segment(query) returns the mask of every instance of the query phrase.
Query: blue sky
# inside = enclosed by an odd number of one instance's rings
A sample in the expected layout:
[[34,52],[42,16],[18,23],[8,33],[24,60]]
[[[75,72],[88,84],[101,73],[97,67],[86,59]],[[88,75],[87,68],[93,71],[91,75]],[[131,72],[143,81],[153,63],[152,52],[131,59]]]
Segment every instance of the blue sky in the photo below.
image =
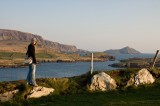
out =
[[142,52],[147,53],[153,53],[160,48],[160,0],[0,0],[0,29],[9,29],[18,30],[35,34],[41,35],[45,39],[65,44],[74,45],[81,49],[91,50],[98,51],[103,51],[109,49],[116,49],[128,46],[132,47]]

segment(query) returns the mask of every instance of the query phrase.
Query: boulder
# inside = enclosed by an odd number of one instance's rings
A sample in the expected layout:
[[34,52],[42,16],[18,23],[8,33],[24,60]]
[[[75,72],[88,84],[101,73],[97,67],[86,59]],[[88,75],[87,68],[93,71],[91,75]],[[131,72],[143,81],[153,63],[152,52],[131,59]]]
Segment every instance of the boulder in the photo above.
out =
[[131,77],[127,83],[126,87],[136,84],[135,83],[134,75],[131,75]]
[[39,98],[43,96],[46,96],[55,91],[54,90],[53,88],[48,88],[40,86],[36,87],[33,87],[33,88],[27,96],[27,98]]
[[138,71],[137,75],[135,77],[135,84],[136,86],[144,84],[151,84],[155,82],[155,80],[150,72],[146,69],[140,69],[142,70]]
[[97,91],[95,90],[102,91],[106,91],[114,89],[116,89],[117,85],[116,86],[116,81],[113,79],[107,74],[103,72],[102,72],[98,74],[97,74],[92,77],[91,84],[89,89],[92,91]]
[[5,92],[7,93],[0,94],[0,102],[5,102],[10,101],[13,97],[13,96],[19,92],[19,90],[12,90],[14,91]]

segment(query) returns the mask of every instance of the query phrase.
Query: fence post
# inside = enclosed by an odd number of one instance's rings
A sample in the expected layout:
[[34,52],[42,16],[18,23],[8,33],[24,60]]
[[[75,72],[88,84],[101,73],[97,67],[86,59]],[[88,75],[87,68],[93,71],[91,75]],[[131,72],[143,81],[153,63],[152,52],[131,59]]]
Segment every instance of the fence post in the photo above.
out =
[[154,68],[158,55],[159,51],[158,49],[153,60],[153,62],[151,66],[152,70]]
[[92,76],[93,70],[93,66],[94,68],[93,61],[93,52],[91,55],[91,70],[90,71]]

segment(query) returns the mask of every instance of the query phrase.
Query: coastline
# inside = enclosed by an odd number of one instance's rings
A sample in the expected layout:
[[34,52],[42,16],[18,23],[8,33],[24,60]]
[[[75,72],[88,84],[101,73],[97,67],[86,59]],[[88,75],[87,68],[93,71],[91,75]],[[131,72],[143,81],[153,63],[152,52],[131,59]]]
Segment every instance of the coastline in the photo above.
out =
[[[28,66],[29,65],[25,64],[23,59],[19,59],[21,60],[5,60],[4,62],[0,62],[0,68],[23,68]],[[92,60],[88,59],[82,59],[78,60],[64,59],[58,59],[60,60],[52,59],[43,59],[39,60],[38,58],[37,62],[39,62],[36,64],[45,63],[69,63],[84,62],[89,62]],[[113,61],[115,60],[103,59],[94,59],[94,62],[102,62],[109,61]]]

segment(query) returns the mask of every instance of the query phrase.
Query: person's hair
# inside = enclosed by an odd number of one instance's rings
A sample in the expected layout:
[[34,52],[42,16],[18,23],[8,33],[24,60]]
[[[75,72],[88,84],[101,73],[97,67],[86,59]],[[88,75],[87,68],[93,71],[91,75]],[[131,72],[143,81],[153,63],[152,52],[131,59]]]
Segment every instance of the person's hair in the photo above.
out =
[[36,38],[32,38],[31,40],[31,44],[32,43],[36,42],[34,43],[37,44],[37,39]]

